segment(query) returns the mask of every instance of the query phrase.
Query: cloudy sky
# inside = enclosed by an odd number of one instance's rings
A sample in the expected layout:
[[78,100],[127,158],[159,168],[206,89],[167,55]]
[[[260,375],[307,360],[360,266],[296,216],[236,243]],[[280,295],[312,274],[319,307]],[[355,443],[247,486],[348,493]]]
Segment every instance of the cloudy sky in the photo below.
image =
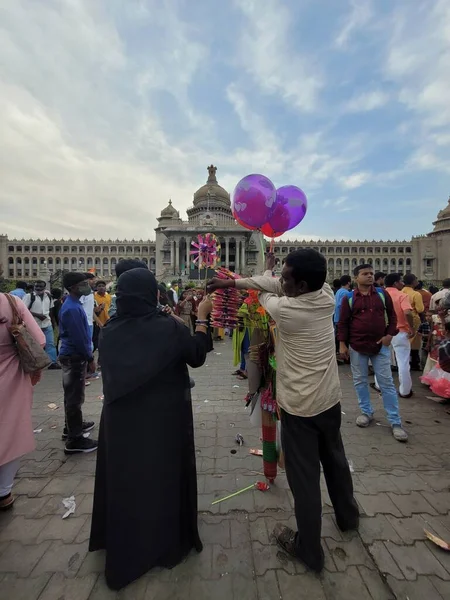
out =
[[444,207],[450,190],[450,1],[444,0],[206,0],[3,0],[0,4],[0,231],[11,237],[152,238],[157,216],[170,199],[181,212],[191,205],[193,192],[207,180],[206,165],[216,163],[219,182],[230,191],[245,174],[261,171],[278,186],[290,183],[302,187],[309,197],[309,213],[291,237],[403,239],[429,230],[438,210]]

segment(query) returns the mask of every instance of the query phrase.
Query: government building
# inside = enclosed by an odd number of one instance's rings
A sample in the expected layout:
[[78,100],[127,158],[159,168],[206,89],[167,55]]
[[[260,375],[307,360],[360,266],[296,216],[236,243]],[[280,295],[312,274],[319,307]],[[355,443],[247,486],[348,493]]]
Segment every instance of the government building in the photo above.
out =
[[[76,271],[95,270],[97,275],[107,280],[113,279],[116,262],[126,258],[137,258],[145,262],[161,281],[178,279],[194,281],[204,277],[193,262],[191,241],[196,241],[198,234],[214,233],[221,242],[221,265],[246,276],[262,272],[264,261],[263,252],[267,244],[261,234],[244,229],[233,218],[229,193],[218,184],[215,165],[207,168],[208,178],[205,184],[194,193],[192,206],[187,210],[187,220],[183,219],[170,200],[159,216],[154,240],[53,240],[9,239],[7,234],[0,235],[0,263],[5,279],[33,280],[39,277],[54,283],[60,283],[62,273],[67,270]],[[450,276],[450,198],[448,205],[439,212],[430,233],[404,241],[297,241],[275,242],[274,251],[280,266],[288,253],[299,248],[314,248],[327,258],[329,280],[351,273],[356,264],[371,263],[375,270],[387,273],[404,273],[413,272],[423,281],[438,282]]]

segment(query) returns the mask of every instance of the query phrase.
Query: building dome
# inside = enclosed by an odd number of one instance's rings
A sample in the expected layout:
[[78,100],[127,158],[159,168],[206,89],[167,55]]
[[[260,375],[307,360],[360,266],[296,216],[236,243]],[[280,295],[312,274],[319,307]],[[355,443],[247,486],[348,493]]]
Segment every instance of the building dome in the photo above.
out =
[[173,207],[172,202],[170,199],[169,202],[168,206],[161,211],[161,217],[168,218],[178,218],[179,214],[177,210]]
[[217,183],[216,175],[217,167],[211,165],[207,168],[209,175],[206,184],[199,188],[194,194],[194,199],[193,203],[194,207],[211,205],[231,207],[230,194],[222,187]]
[[433,231],[431,235],[438,234],[446,233],[450,233],[450,198],[449,198],[447,207],[440,211],[437,216],[437,220],[433,223],[434,227]]

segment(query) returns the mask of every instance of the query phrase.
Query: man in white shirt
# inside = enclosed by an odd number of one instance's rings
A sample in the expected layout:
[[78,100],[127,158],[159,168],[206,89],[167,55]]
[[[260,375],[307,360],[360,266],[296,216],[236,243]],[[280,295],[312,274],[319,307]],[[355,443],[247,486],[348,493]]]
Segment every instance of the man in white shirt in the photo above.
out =
[[35,282],[34,291],[24,296],[23,301],[29,310],[44,334],[46,339],[46,343],[45,350],[52,362],[49,369],[61,369],[61,367],[57,362],[57,355],[54,337],[53,327],[50,312],[54,305],[51,294],[46,289],[46,285],[45,281],[40,280]]
[[450,291],[450,278],[442,281],[443,288],[438,292],[431,297],[430,304],[430,311],[437,313],[438,307],[439,302],[446,297],[446,296]]
[[298,533],[285,526],[277,525],[274,534],[280,546],[291,555],[301,560],[312,570],[321,571],[324,565],[324,555],[321,545],[321,520],[322,508],[320,484],[320,465],[322,464],[329,493],[335,512],[338,526],[344,531],[357,528],[359,524],[359,510],[353,495],[353,484],[340,433],[341,417],[341,392],[335,350],[333,315],[335,308],[334,293],[325,281],[327,274],[326,260],[317,250],[303,249],[289,254],[286,258],[280,281],[271,277],[276,260],[270,254],[266,262],[267,271],[263,277],[235,280],[212,279],[207,291],[236,286],[239,290],[254,289],[260,291],[259,300],[277,325],[277,344],[276,348],[277,370],[276,378],[277,400],[281,412],[282,440],[287,478],[294,497]]
[[94,312],[95,302],[94,293],[95,283],[96,279],[94,274],[90,273],[85,273],[87,279],[91,288],[91,294],[81,297],[80,301],[86,314],[87,319],[90,333],[91,342],[93,337],[94,317]]

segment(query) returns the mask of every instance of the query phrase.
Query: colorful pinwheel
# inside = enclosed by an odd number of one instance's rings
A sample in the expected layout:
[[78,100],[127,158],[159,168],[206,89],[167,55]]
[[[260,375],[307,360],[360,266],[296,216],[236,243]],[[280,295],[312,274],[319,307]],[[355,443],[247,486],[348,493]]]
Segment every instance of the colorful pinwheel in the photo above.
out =
[[220,259],[220,243],[214,234],[208,233],[204,235],[199,234],[196,242],[192,240],[191,244],[195,249],[190,252],[191,255],[195,256],[194,262],[199,269],[205,268],[206,269],[215,267]]

